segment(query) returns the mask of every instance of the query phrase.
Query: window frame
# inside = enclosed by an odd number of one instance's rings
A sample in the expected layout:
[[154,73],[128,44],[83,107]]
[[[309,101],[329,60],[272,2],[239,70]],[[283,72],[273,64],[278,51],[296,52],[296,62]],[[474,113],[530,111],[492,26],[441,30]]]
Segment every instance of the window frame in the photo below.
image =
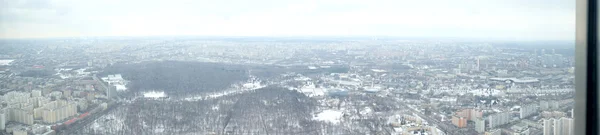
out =
[[576,46],[576,52],[575,57],[576,61],[575,66],[576,71],[575,74],[575,83],[576,87],[575,98],[575,106],[573,110],[574,122],[573,129],[575,135],[598,134],[599,129],[598,124],[599,119],[598,118],[599,107],[598,102],[598,65],[599,61],[597,53],[599,48],[597,46],[598,42],[597,38],[598,24],[597,20],[598,16],[597,11],[598,5],[597,0],[576,0],[576,38],[575,42]]

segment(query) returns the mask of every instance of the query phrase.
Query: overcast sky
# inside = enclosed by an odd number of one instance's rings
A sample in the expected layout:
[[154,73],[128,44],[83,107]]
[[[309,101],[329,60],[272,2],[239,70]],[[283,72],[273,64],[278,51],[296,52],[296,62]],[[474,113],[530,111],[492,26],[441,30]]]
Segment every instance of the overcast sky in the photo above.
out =
[[114,36],[198,35],[199,36],[387,36],[410,37],[445,37],[518,40],[574,40],[575,18],[575,0],[569,0],[296,0],[143,0],[0,0],[0,38],[34,38],[57,37]]

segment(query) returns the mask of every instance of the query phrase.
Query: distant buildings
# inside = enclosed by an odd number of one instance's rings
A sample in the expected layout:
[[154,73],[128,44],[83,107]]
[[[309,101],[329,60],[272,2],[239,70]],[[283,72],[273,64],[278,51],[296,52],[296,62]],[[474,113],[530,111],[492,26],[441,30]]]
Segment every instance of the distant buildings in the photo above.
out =
[[28,135],[27,131],[23,130],[13,130],[13,135]]
[[543,122],[543,135],[554,135],[553,125],[554,119],[544,119]]
[[467,125],[467,118],[465,117],[463,117],[455,115],[453,116],[452,117],[452,124],[453,124],[459,128],[465,128]]
[[32,110],[28,109],[18,108],[12,108],[8,110],[10,111],[9,112],[8,121],[13,121],[21,123],[28,125],[33,125],[33,121],[34,119]]
[[[472,121],[477,123],[478,121],[476,120],[481,120],[479,124],[485,123],[484,122],[484,120],[482,118],[482,114],[483,114],[480,110],[474,109],[463,109],[461,110],[456,112],[454,116],[452,116],[452,123],[456,126],[460,128],[463,128],[467,127],[467,121]],[[484,129],[482,129],[480,133],[484,131]],[[484,124],[483,124],[484,126],[486,125]]]
[[107,98],[111,99],[112,98],[116,97],[117,95],[116,86],[114,86],[110,85],[109,87],[108,85],[108,88],[106,92]]
[[497,129],[493,129],[495,130],[492,130],[485,132],[485,135],[501,135],[501,130]]
[[510,113],[508,112],[503,112],[499,113],[488,116],[489,126],[490,129],[502,125],[506,124],[510,122]]
[[545,111],[549,110],[553,110],[560,109],[559,106],[559,104],[555,101],[549,100],[551,101],[540,101],[540,110]]
[[[106,77],[100,78],[104,81],[108,83],[108,87],[115,86],[115,90],[118,91],[122,91],[127,90],[126,86],[128,82],[122,78],[121,74],[117,74],[113,75],[109,75]],[[112,88],[108,88],[106,89],[110,89]]]
[[479,110],[475,109],[465,109],[461,110],[457,112],[456,113],[457,116],[464,117],[468,120],[473,121],[478,118],[481,118],[483,114],[484,113]]
[[433,126],[428,126],[422,125],[423,120],[419,117],[414,115],[405,114],[401,114],[403,115],[398,115],[390,117],[391,119],[391,123],[390,123],[394,130],[394,133],[391,134],[424,134],[437,135],[444,134],[442,131],[437,128]]
[[538,112],[537,107],[535,104],[531,104],[527,105],[521,106],[519,113],[519,117],[522,119],[523,119],[534,114]]
[[541,114],[542,117],[547,118],[556,118],[565,117],[566,115],[566,113],[558,111],[543,111]]
[[573,135],[574,133],[573,128],[574,130],[573,119],[571,118],[562,117],[560,118],[556,118],[544,119],[543,122],[543,135]]
[[520,123],[512,126],[511,126],[510,130],[507,130],[509,134],[514,135],[528,135],[530,134],[530,130],[529,128],[526,124]]
[[10,92],[4,95],[2,102],[6,103],[8,106],[4,108],[0,108],[0,129],[6,129],[5,125],[7,122],[12,121],[28,125],[33,125],[35,119],[40,119],[46,123],[54,123],[72,116],[76,115],[77,111],[77,107],[75,102],[62,100],[59,99],[64,95],[59,92],[57,93],[53,92],[46,95],[60,100],[53,101],[49,98],[41,95],[41,91],[33,89],[31,93],[23,92]]
[[49,123],[55,123],[61,120],[63,120],[71,116],[72,116],[76,115],[77,111],[77,107],[75,103],[73,102],[68,102],[61,100],[56,100],[58,101],[53,101],[49,103],[44,105],[42,113],[42,117],[44,122]]
[[548,101],[540,101],[539,106],[540,106],[540,110],[544,111],[549,109],[549,105]]
[[41,97],[42,95],[42,91],[38,90],[32,90],[32,97]]
[[23,124],[32,125],[33,123],[33,111],[35,100],[35,99],[30,98],[30,93],[18,92],[10,92],[4,95],[5,99],[4,97],[5,102],[9,105],[4,109],[4,114],[6,118],[5,123],[9,121],[13,121],[18,122]]
[[5,110],[0,110],[0,130],[5,130],[6,127],[5,127],[7,120]]
[[475,123],[475,129],[478,133],[482,133],[485,132],[485,120],[482,118],[476,118],[473,120]]

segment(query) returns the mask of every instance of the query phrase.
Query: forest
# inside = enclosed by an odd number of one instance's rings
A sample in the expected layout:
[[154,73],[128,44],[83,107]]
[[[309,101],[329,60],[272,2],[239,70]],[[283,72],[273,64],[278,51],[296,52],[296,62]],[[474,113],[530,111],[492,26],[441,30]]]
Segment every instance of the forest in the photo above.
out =
[[207,134],[211,133],[218,134],[261,134],[259,135],[279,134],[357,134],[340,126],[313,120],[313,116],[311,113],[315,108],[316,101],[297,92],[288,90],[280,87],[265,87],[250,93],[225,96],[217,99],[194,101],[185,101],[163,100],[143,99],[137,100],[130,104],[118,108],[112,111],[81,129],[73,129],[67,133],[74,134],[88,134],[92,135],[107,134],[115,134],[119,135],[124,134],[130,135],[135,134]]
[[206,92],[212,92],[228,88],[234,83],[244,81],[249,78],[247,67],[243,66],[224,64],[211,63],[191,62],[169,61],[164,61],[162,62],[147,62],[128,64],[116,64],[105,69],[99,76],[106,76],[110,74],[121,74],[125,80],[130,81],[127,86],[132,91],[162,90],[171,96],[194,94],[198,94]]

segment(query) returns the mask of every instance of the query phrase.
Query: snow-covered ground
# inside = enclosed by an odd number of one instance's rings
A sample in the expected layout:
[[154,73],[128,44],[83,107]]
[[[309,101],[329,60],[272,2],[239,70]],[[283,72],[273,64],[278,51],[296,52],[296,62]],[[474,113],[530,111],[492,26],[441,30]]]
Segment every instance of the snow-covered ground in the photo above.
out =
[[9,65],[15,60],[0,60],[0,65]]
[[117,84],[113,85],[116,86],[116,90],[119,91],[123,91],[127,90],[126,86],[122,84]]
[[374,72],[379,72],[377,73],[386,72],[386,70],[378,69],[370,69]]
[[[88,76],[92,73],[84,71],[87,70],[87,68],[77,69],[79,70],[75,70],[74,69],[75,74],[70,73],[70,72],[74,70],[72,68],[61,68],[54,70],[58,73],[54,74],[57,75],[62,79],[64,79],[76,77],[83,77]],[[69,72],[69,73],[65,74],[62,72],[66,72],[64,71]]]
[[324,96],[326,91],[327,91],[326,89],[322,88],[306,87],[304,87],[300,89],[300,92],[304,94],[309,97],[322,96]]
[[109,85],[115,86],[117,91],[123,91],[127,90],[127,88],[126,86],[128,82],[127,80],[123,79],[121,74],[116,74],[112,75],[108,75],[107,77],[104,77],[100,78],[104,81],[109,83]]
[[293,79],[296,81],[309,81],[313,79],[307,77],[301,76],[302,77],[297,77]]
[[468,92],[474,94],[472,95],[481,96],[490,96],[488,95],[494,96],[503,95],[503,94],[500,90],[492,89],[489,92],[485,90],[472,90]]
[[100,131],[109,133],[121,130],[123,130],[122,127],[124,127],[125,121],[125,120],[124,116],[119,116],[114,114],[110,114],[109,112],[109,114],[102,116],[94,121],[91,125],[91,129],[96,131]]
[[266,87],[266,85],[261,85],[259,80],[255,82],[251,82],[245,83],[241,85],[243,87],[239,88],[240,87],[236,88],[235,87],[227,90],[218,92],[214,92],[206,94],[196,96],[192,97],[185,98],[182,100],[189,101],[196,101],[201,100],[218,98],[224,96],[233,94],[237,94],[246,92],[262,88]]
[[246,83],[242,85],[245,89],[251,89],[261,87],[260,83],[259,82],[256,82],[252,83]]
[[334,124],[338,124],[341,120],[343,113],[342,111],[336,110],[324,110],[324,111],[318,114],[317,115],[317,116],[312,119],[316,120],[329,122]]
[[149,91],[151,92],[147,92],[143,93],[144,97],[147,98],[160,98],[168,96],[162,91]]

